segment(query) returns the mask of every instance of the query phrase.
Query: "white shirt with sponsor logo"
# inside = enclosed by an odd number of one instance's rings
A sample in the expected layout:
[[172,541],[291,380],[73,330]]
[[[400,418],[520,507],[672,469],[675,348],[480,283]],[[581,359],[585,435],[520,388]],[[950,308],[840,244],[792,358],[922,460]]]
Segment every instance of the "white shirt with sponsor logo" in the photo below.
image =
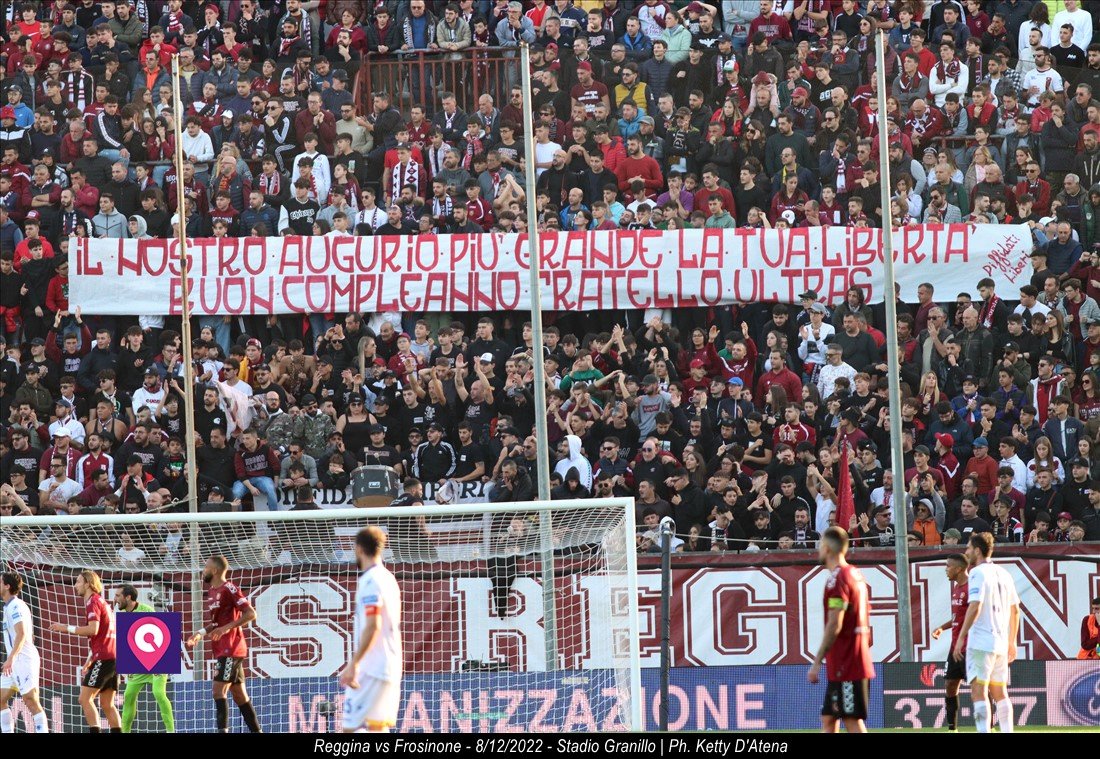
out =
[[1008,654],[1011,608],[1019,603],[1019,598],[1012,578],[1004,568],[987,562],[971,569],[969,576],[968,593],[968,603],[981,602],[980,610],[969,632],[967,648],[997,654]]
[[401,596],[397,581],[389,570],[379,563],[360,575],[355,599],[353,647],[358,648],[368,616],[377,615],[378,626],[375,640],[358,666],[358,674],[389,682],[398,682],[402,678],[403,656],[400,628],[401,608]]

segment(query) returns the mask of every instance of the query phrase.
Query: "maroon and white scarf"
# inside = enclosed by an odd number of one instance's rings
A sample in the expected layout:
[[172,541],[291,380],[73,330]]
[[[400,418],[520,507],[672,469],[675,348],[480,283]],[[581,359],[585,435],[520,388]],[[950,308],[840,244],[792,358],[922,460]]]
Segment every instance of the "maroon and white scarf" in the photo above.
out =
[[906,93],[913,91],[918,88],[924,77],[919,70],[911,77],[907,76],[904,72],[900,75],[897,81],[899,92]]
[[279,48],[279,57],[283,57],[287,56],[292,46],[302,39],[301,35],[289,38],[281,38]]
[[403,168],[400,162],[394,165],[391,175],[391,186],[394,197],[399,195],[401,188],[407,185],[412,185],[416,188],[414,193],[421,196],[419,164],[411,159]]
[[262,172],[259,178],[259,188],[264,195],[273,195],[277,196],[281,190],[281,175],[278,171],[274,171],[270,176]]
[[950,63],[945,63],[941,60],[936,66],[937,74],[940,80],[945,82],[949,79],[957,83],[961,75],[961,64],[957,59],[953,59]]
[[982,310],[980,316],[980,322],[982,326],[988,329],[992,328],[992,321],[996,308],[1000,302],[1000,298],[994,293],[988,301],[983,304]]

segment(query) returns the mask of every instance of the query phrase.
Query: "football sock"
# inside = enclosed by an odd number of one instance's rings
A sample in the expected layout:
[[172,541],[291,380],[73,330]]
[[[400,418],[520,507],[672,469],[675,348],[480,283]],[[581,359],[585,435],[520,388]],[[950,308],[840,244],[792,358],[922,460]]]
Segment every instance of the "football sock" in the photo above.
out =
[[33,715],[33,721],[36,733],[49,733],[45,711],[43,711]]
[[13,712],[9,709],[0,710],[0,732],[5,733],[14,733]]
[[228,732],[228,725],[229,721],[227,700],[224,698],[214,698],[216,713],[216,721],[218,732]]
[[947,723],[948,728],[952,729],[956,729],[958,724],[957,718],[959,705],[959,697],[957,696],[947,696],[945,700]]
[[91,733],[101,733],[101,728],[98,726],[93,726],[89,728],[89,729]]
[[1001,733],[1010,733],[1014,731],[1013,718],[1014,720],[1013,710],[1013,706],[1010,699],[1007,697],[996,703],[996,712]]
[[982,700],[974,703],[974,715],[977,732],[982,733],[988,733],[991,731],[989,707],[988,701]]
[[241,703],[237,705],[245,722],[251,732],[256,733],[262,732],[260,726],[256,712],[252,704],[251,700]]
[[117,733],[121,734],[122,732],[122,728],[120,727],[110,727],[109,730],[110,733]]

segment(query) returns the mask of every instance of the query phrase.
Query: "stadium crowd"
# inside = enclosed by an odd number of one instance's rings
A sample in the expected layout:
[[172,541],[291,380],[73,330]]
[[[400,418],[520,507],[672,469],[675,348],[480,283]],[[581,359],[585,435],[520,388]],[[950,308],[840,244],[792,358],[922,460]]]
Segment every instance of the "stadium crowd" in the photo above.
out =
[[[1011,544],[1100,539],[1100,41],[1092,42],[1100,17],[1081,2],[849,0],[495,2],[78,0],[6,4],[0,132],[0,289],[3,518],[22,514],[177,510],[187,495],[185,437],[195,436],[201,502],[311,506],[313,488],[345,489],[359,465],[391,466],[405,479],[399,503],[416,503],[445,483],[480,484],[488,501],[535,498],[534,382],[546,381],[554,498],[636,495],[640,550],[654,550],[658,519],[676,518],[678,551],[807,548],[834,519],[846,461],[857,513],[847,528],[869,545],[963,543],[974,530]],[[921,285],[916,303],[898,303],[905,483],[891,481],[884,309],[854,288],[834,307],[809,290],[795,303],[746,303],[715,308],[546,314],[546,377],[533,376],[531,327],[516,315],[366,313],[196,319],[194,430],[184,426],[180,323],[162,315],[90,315],[68,299],[71,238],[168,238],[182,222],[189,236],[388,235],[526,231],[524,171],[536,171],[539,230],[880,226],[880,166],[889,163],[894,224],[1027,223],[1033,234],[1032,270],[1017,292],[997,292],[994,280],[958,283],[958,293]],[[874,38],[888,32],[889,156],[879,156]],[[516,48],[531,44],[535,124],[523,124]],[[174,109],[168,71],[178,51],[186,108]],[[183,119],[183,178],[173,169],[173,119]],[[893,487],[910,498],[909,524],[893,524]],[[534,139],[535,167],[525,165],[524,140]],[[381,86],[357,98],[357,76]]]

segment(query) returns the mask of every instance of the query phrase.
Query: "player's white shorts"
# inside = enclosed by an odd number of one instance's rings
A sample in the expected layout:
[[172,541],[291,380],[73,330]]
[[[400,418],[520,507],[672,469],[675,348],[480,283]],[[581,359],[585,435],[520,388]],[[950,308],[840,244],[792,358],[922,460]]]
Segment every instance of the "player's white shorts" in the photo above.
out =
[[367,730],[371,731],[386,730],[396,726],[399,708],[400,682],[390,682],[367,676],[359,676],[359,689],[347,688],[345,692],[344,710],[342,725],[344,730]]
[[994,685],[1007,685],[1009,681],[1009,672],[1008,659],[1005,654],[999,654],[968,648],[966,654],[966,668],[967,684],[976,681]]
[[14,689],[21,695],[25,695],[39,688],[40,657],[36,656],[28,656],[20,654],[14,659],[11,676],[5,675],[0,675],[0,691]]

